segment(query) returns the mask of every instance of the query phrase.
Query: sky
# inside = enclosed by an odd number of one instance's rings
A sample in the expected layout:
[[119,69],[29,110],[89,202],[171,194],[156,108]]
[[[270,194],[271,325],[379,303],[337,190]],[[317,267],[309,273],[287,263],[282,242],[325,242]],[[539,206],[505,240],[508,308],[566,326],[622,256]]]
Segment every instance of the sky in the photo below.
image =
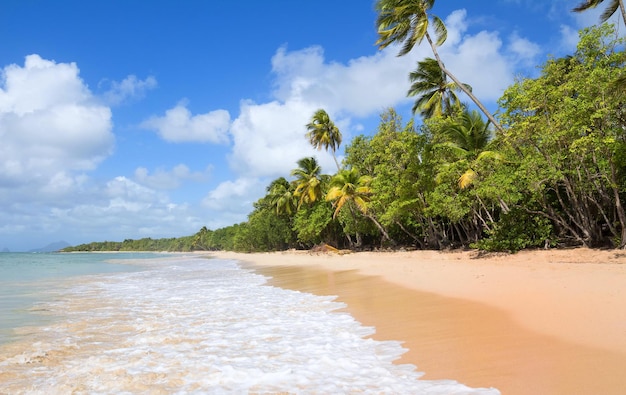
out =
[[[335,165],[329,153],[313,149],[305,137],[306,127],[316,109],[324,108],[342,131],[344,144],[339,148],[338,157],[354,136],[375,134],[381,112],[393,106],[407,122],[411,117],[412,99],[405,97],[410,84],[407,76],[419,60],[432,55],[427,45],[418,46],[406,56],[397,57],[398,48],[377,49],[374,0],[253,0],[227,1],[193,0],[1,0],[0,5],[0,250],[25,251],[63,240],[72,245],[96,241],[189,236],[204,226],[212,230],[244,221],[271,181],[282,176],[288,178],[298,159],[313,155],[330,175]],[[579,29],[596,24],[603,9],[577,14],[569,11],[582,0],[498,0],[438,1],[431,12],[445,21],[449,37],[439,51],[447,67],[495,113],[499,96],[518,77],[533,77],[546,59],[570,54],[575,50]]]

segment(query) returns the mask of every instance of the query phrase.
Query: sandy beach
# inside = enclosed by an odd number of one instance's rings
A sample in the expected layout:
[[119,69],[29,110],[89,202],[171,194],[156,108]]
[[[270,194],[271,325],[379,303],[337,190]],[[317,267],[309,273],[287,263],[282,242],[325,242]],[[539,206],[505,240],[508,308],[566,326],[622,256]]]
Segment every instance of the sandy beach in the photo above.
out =
[[324,295],[338,295],[338,300],[347,304],[348,311],[363,324],[376,327],[375,339],[401,341],[408,350],[398,362],[414,364],[425,373],[424,379],[453,379],[473,387],[496,387],[504,394],[623,394],[626,387],[626,298],[626,252],[611,250],[572,249],[568,250],[532,251],[481,257],[474,251],[454,252],[415,251],[411,252],[366,252],[342,254],[296,251],[256,254],[212,252],[212,256],[246,262],[258,271],[272,277],[273,285]]

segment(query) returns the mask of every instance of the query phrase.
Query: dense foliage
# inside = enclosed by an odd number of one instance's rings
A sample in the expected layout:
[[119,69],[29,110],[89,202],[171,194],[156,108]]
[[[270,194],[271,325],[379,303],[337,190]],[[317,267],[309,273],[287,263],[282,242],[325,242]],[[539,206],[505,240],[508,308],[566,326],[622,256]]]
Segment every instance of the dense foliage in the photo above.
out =
[[155,239],[149,238],[144,238],[136,240],[131,239],[127,239],[122,242],[105,241],[103,242],[93,242],[65,248],[60,251],[65,252],[88,252],[111,251],[151,251],[162,252],[166,251],[171,252],[182,252],[194,250],[193,244],[194,236],[186,236],[188,237]]
[[[626,214],[623,207],[626,196],[626,101],[623,71],[626,60],[623,41],[611,25],[605,24],[581,32],[578,48],[571,56],[546,61],[536,78],[521,78],[506,90],[500,100],[499,128],[494,128],[490,121],[453,98],[460,85],[442,83],[445,76],[436,70],[437,62],[432,61],[422,64],[429,69],[419,76],[419,83],[427,86],[430,77],[437,91],[415,87],[410,95],[417,96],[415,112],[423,116],[420,125],[411,120],[405,123],[392,108],[381,114],[379,126],[372,134],[357,136],[345,148],[345,156],[335,175],[324,175],[314,157],[300,159],[291,173],[292,180],[281,177],[269,184],[266,195],[257,201],[246,222],[215,230],[202,229],[192,237],[163,241],[145,239],[120,243],[94,243],[74,249],[206,250],[268,251],[312,247],[323,242],[338,248],[365,249],[392,247],[435,249],[473,247],[487,250],[514,251],[526,248],[570,245],[626,247]],[[307,136],[314,147],[335,151],[341,143],[341,135],[324,110],[314,113]]]

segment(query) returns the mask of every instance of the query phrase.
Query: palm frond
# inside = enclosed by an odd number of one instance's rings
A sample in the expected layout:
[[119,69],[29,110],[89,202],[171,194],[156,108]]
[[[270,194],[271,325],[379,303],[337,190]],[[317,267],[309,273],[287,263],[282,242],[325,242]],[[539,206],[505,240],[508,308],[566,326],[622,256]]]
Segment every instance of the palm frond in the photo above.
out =
[[443,22],[440,18],[436,16],[431,16],[435,32],[436,40],[436,46],[440,46],[446,41],[447,37],[447,30],[444,23]]

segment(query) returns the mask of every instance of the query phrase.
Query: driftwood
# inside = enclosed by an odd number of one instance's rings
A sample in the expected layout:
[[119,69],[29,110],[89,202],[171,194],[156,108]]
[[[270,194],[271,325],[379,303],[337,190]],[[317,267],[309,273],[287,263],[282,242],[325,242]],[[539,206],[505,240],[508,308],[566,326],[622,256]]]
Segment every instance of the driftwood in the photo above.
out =
[[352,252],[349,250],[340,250],[327,244],[323,243],[313,247],[308,251],[311,253],[334,253],[339,255],[343,255]]

